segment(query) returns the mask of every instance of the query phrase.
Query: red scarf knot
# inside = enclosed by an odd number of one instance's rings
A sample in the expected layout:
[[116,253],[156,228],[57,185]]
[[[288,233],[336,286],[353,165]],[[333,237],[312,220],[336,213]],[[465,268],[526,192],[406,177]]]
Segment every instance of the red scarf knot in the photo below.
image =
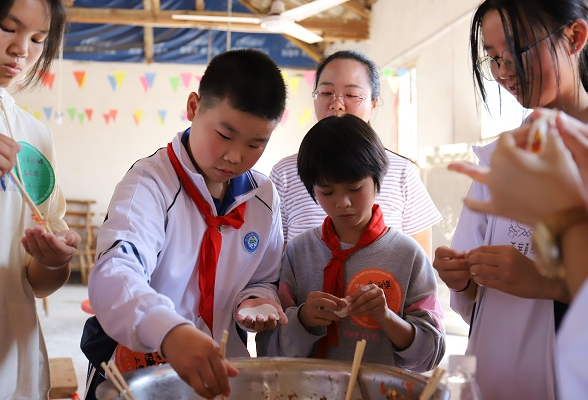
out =
[[[345,262],[353,253],[361,248],[369,245],[381,236],[387,228],[385,225],[382,212],[378,204],[374,204],[372,208],[372,216],[368,225],[355,245],[351,248],[343,250],[341,248],[341,244],[335,232],[332,220],[329,216],[326,217],[322,226],[322,240],[332,252],[332,258],[324,269],[323,278],[323,292],[331,294],[339,297],[343,297],[343,267]],[[338,346],[338,322],[332,322],[327,328],[327,335],[320,340],[317,353],[317,357],[322,358],[326,358],[328,350],[331,345]]]

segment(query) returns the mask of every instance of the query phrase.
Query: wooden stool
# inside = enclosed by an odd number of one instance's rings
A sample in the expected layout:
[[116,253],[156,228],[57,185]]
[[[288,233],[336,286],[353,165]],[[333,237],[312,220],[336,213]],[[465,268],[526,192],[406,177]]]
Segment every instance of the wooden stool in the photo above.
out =
[[82,240],[75,254],[74,261],[70,263],[72,270],[77,270],[80,272],[82,283],[87,285],[88,274],[93,265],[95,238],[94,239],[95,228],[92,224],[93,213],[92,206],[97,202],[94,200],[66,199],[67,210],[64,218],[70,229],[76,231],[80,234]]
[[77,393],[78,385],[72,358],[50,358],[49,361],[51,380],[51,389],[49,395],[50,399],[58,399],[71,398]]

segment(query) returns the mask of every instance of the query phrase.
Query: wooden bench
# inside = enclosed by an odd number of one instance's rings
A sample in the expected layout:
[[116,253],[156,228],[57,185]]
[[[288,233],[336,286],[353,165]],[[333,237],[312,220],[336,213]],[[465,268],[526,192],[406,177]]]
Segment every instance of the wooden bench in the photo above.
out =
[[50,399],[70,399],[77,393],[78,385],[72,358],[50,358],[49,361],[51,380],[51,389],[49,395]]

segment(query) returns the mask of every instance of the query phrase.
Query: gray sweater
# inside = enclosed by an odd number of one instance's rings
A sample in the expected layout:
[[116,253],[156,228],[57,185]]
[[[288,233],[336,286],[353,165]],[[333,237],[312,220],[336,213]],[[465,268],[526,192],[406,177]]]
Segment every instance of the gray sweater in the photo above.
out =
[[[433,369],[442,359],[445,349],[445,337],[442,323],[443,313],[438,299],[435,275],[427,255],[416,241],[409,236],[391,228],[388,232],[369,246],[358,250],[349,257],[344,266],[343,285],[345,289],[343,298],[364,284],[375,283],[384,289],[389,307],[404,319],[415,326],[415,337],[409,348],[399,351],[375,322],[368,317],[347,317],[339,320],[339,345],[329,347],[327,359],[352,361],[357,341],[365,338],[367,342],[362,362],[391,365],[419,372]],[[321,239],[322,227],[318,226],[297,236],[287,244],[282,264],[281,283],[288,285],[294,296],[295,305],[285,310],[289,320],[288,325],[280,325],[275,330],[258,333],[256,337],[258,356],[315,357],[319,340],[326,335],[326,327],[306,329],[298,320],[298,311],[311,291],[323,291],[323,270],[331,258],[331,252]],[[343,244],[346,249],[352,246]]]

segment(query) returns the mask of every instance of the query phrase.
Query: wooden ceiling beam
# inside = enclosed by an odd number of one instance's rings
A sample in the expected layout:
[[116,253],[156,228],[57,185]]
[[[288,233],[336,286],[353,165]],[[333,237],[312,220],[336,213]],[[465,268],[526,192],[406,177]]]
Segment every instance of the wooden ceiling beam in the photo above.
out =
[[369,19],[371,14],[369,9],[356,0],[350,0],[346,2],[341,4],[341,6],[347,10],[352,12],[357,15],[363,18]]
[[[152,63],[154,60],[154,36],[153,27],[149,26],[144,26],[143,32],[145,63]],[[155,16],[159,13],[160,9],[160,0],[143,0],[143,5],[145,12],[148,12]]]
[[[211,15],[226,16],[226,13],[206,11],[207,12],[176,10],[160,10],[157,14],[147,10],[125,9],[84,8],[71,7],[69,11],[69,21],[75,23],[106,24],[141,26],[155,27],[227,30],[227,24],[220,22],[173,20],[172,14],[202,15]],[[364,20],[339,20],[320,18],[308,18],[298,23],[318,34],[324,33],[329,35],[327,41],[347,40],[364,40],[369,38],[369,22]],[[232,22],[231,31],[259,33],[269,33],[257,24],[238,23]],[[252,17],[247,13],[232,13],[236,17]]]

